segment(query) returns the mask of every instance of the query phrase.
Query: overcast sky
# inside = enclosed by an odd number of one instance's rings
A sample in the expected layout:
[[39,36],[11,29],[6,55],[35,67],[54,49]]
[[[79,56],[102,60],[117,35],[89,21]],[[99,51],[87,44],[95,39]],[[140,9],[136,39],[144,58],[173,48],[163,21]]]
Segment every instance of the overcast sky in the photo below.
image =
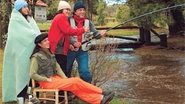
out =
[[105,2],[109,5],[120,3],[123,3],[127,0],[120,0],[120,2],[118,2],[115,0],[105,0]]

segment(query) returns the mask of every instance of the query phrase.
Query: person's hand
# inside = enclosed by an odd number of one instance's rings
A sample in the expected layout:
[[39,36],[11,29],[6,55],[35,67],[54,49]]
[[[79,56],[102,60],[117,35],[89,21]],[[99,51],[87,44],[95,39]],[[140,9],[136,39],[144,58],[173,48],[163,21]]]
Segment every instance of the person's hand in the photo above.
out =
[[106,34],[106,30],[102,30],[99,32],[102,37],[104,37]]
[[50,78],[47,79],[48,82],[52,82],[52,79]]
[[73,51],[75,50],[74,46],[70,44],[70,50]]
[[73,51],[78,51],[79,49],[80,48],[76,48],[72,45],[70,45],[70,50]]
[[75,42],[74,45],[75,48],[79,48],[81,46],[81,42]]
[[79,49],[80,48],[75,48],[74,51],[78,51]]
[[89,27],[84,27],[84,31],[87,32],[89,31]]

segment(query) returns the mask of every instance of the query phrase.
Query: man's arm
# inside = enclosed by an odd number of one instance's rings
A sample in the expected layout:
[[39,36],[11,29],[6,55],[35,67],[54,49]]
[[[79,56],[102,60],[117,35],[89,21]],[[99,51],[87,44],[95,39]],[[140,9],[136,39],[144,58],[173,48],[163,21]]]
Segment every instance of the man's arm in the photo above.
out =
[[91,20],[89,23],[90,27],[89,25],[90,29],[90,31],[93,32],[93,36],[97,39],[99,39],[104,36],[106,35],[106,30],[102,30],[100,31],[96,30],[96,29],[93,23],[92,22]]

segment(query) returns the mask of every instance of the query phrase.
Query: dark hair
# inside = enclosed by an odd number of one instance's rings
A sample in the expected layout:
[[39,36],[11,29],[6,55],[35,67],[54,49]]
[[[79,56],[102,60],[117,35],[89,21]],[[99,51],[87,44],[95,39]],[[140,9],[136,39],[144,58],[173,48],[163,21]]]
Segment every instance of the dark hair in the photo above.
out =
[[39,43],[44,40],[44,39],[48,37],[48,33],[46,32],[44,32],[42,33],[36,37],[34,41],[35,45],[39,45],[37,44]]
[[30,57],[31,60],[31,58],[35,53],[39,52],[41,47],[38,45],[36,45]]
[[21,10],[22,10],[22,7],[19,11],[26,19],[27,21],[28,19],[27,20],[28,16],[32,17],[32,12],[31,14],[30,8],[28,14],[28,15],[23,14]]
[[31,58],[33,54],[34,54],[40,51],[40,47],[41,48],[38,44],[39,43],[43,40],[48,37],[48,33],[44,32],[45,33],[42,33],[35,38],[34,42],[36,46],[35,47],[30,57]]

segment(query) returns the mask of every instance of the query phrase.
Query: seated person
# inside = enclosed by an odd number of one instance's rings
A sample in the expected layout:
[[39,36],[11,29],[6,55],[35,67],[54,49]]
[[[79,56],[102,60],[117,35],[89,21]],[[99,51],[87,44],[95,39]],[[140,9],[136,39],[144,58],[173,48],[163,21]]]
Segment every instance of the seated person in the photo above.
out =
[[31,55],[30,74],[31,78],[37,81],[42,88],[47,89],[57,89],[65,91],[69,91],[71,92],[82,100],[88,103],[93,104],[105,104],[112,100],[114,94],[115,93],[111,92],[102,91],[102,89],[86,82],[77,77],[71,78],[67,78],[60,68],[59,64],[57,63],[55,58],[53,54],[50,52],[49,47],[49,42],[47,37],[47,33],[43,33],[43,34],[37,36],[35,40],[36,47],[35,48],[32,55]]

